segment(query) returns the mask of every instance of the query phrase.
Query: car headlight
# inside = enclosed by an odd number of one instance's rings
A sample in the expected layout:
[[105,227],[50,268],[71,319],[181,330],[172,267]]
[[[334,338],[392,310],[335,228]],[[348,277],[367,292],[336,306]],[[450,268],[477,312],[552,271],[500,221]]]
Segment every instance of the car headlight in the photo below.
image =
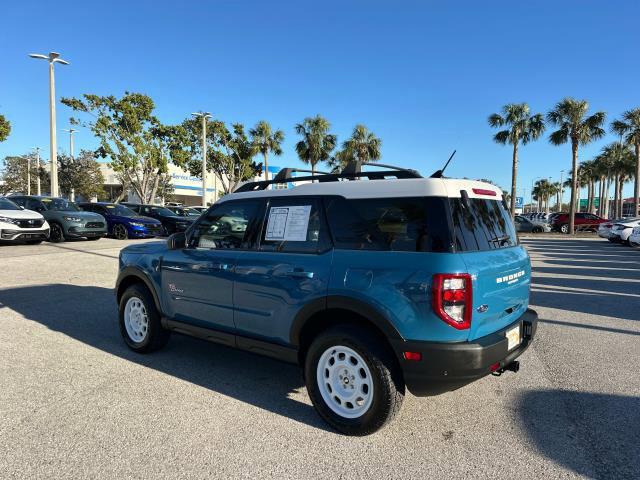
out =
[[130,225],[136,227],[144,227],[145,225],[145,224],[137,222],[130,222]]
[[63,219],[66,221],[79,223],[83,220],[79,217],[67,216],[63,216]]
[[0,222],[8,223],[13,224],[18,224],[18,220],[12,218],[0,216]]

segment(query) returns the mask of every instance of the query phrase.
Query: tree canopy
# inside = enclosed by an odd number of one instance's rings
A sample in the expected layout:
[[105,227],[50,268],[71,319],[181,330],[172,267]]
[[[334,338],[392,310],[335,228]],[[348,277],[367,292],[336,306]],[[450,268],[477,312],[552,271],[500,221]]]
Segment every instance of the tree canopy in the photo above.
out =
[[63,154],[58,154],[58,172],[59,184],[61,191],[68,196],[73,188],[76,194],[81,196],[88,200],[94,197],[99,197],[105,194],[103,185],[104,179],[98,163],[93,152],[85,150],[81,150],[79,154],[72,159],[69,155]]
[[6,140],[10,134],[11,130],[11,125],[9,121],[5,118],[5,116],[0,114],[0,142],[2,142]]
[[153,100],[145,94],[126,92],[121,98],[86,94],[80,98],[64,98],[60,101],[75,111],[86,114],[90,119],[82,121],[72,117],[72,124],[80,124],[90,129],[99,140],[100,146],[96,153],[101,157],[110,159],[112,168],[119,176],[125,193],[130,187],[144,202],[154,202],[162,176],[167,173],[167,161],[171,155],[178,155],[177,162],[183,161],[181,149],[174,146],[181,142],[173,137],[181,133],[178,129],[165,126],[154,116],[153,111],[155,107]]
[[327,162],[331,157],[331,152],[335,149],[337,142],[337,136],[328,132],[331,126],[329,121],[319,115],[318,116],[305,118],[303,122],[295,126],[296,133],[302,136],[301,140],[297,142],[295,149],[301,161],[311,166],[311,170],[315,173],[316,165],[321,162]]

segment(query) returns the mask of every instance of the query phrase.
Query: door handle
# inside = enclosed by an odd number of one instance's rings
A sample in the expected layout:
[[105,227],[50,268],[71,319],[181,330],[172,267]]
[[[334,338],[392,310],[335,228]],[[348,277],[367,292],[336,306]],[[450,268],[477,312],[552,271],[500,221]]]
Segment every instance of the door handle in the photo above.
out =
[[310,279],[314,277],[314,272],[305,271],[300,269],[295,269],[286,272],[286,275],[291,277],[298,278],[305,278]]
[[221,263],[216,263],[211,265],[211,269],[215,270],[224,271],[230,270],[231,266],[232,265]]

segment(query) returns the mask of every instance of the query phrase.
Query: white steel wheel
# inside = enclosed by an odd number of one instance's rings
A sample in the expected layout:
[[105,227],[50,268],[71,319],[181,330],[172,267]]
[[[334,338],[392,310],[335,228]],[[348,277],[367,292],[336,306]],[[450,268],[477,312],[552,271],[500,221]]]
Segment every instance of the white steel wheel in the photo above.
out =
[[354,350],[345,346],[333,346],[325,351],[320,358],[317,365],[317,385],[323,399],[328,407],[335,413],[343,418],[352,419],[358,418],[365,414],[372,405],[374,390],[373,378],[369,367],[362,357]]
[[127,334],[132,341],[136,343],[140,343],[144,341],[147,335],[149,326],[149,316],[142,300],[135,296],[128,299],[124,309],[124,323]]

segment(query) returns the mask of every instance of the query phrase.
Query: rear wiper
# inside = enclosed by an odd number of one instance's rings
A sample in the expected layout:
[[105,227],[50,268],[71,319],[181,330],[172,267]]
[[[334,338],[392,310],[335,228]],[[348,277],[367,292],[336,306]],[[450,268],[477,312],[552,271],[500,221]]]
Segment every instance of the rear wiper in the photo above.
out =
[[495,237],[489,240],[492,242],[500,242],[500,245],[502,245],[506,242],[511,243],[511,237],[508,235],[502,235],[504,236]]

